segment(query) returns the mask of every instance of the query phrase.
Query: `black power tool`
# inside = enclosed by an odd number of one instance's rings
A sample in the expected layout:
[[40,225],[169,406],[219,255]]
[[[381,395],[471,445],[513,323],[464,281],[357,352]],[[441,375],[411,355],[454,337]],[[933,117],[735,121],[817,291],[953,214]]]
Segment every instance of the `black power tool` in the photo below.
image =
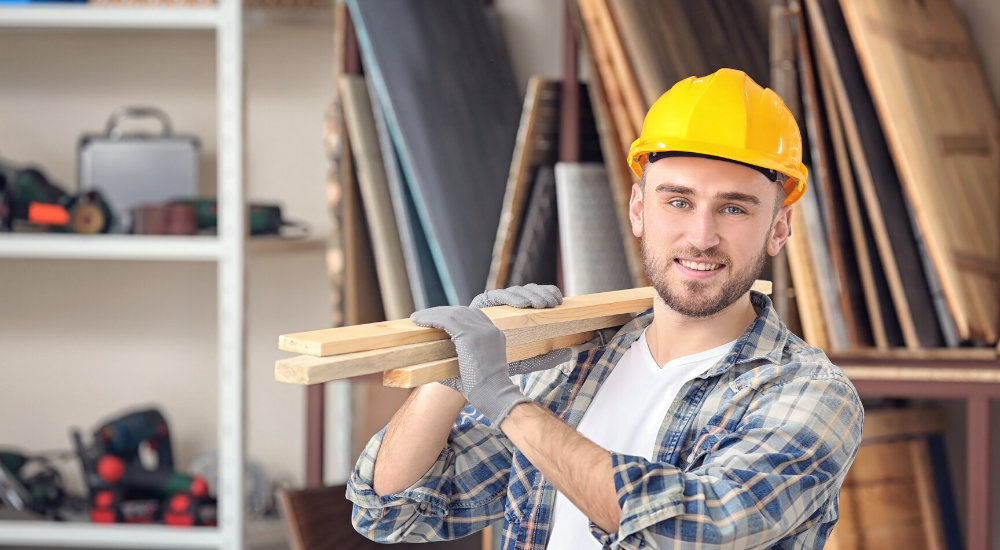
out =
[[[154,409],[131,413],[108,422],[94,431],[94,444],[87,447],[77,429],[71,433],[83,468],[90,495],[91,521],[102,523],[126,522],[135,523],[148,523],[156,521],[187,525],[205,525],[208,517],[214,518],[214,504],[208,497],[208,485],[204,478],[186,475],[175,471],[168,426],[162,414]],[[144,445],[157,454],[156,468],[148,469],[141,463],[140,450]]]

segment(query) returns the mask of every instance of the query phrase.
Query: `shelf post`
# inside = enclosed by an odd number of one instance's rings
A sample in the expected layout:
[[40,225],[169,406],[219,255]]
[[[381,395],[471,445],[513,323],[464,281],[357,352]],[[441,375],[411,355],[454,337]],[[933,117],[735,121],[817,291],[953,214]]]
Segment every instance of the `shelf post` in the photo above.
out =
[[219,21],[216,37],[218,140],[218,191],[220,256],[217,275],[219,350],[219,457],[217,494],[219,503],[218,517],[221,550],[242,550],[245,546],[244,495],[245,421],[246,417],[245,390],[245,281],[246,212],[244,197],[244,77],[242,0],[219,0]]

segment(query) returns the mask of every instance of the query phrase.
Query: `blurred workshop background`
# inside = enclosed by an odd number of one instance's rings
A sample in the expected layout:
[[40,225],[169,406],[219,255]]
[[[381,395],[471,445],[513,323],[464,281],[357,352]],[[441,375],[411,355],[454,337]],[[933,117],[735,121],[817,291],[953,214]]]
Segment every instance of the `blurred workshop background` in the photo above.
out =
[[[1000,477],[991,458],[1000,456],[1000,419],[989,406],[1000,393],[998,274],[1000,270],[1000,1],[988,0],[244,0],[92,0],[88,3],[0,0],[0,547],[141,548],[363,548],[351,530],[343,486],[365,441],[388,421],[409,390],[383,388],[381,375],[305,386],[275,381],[275,363],[293,356],[276,345],[280,334],[406,317],[416,308],[467,301],[481,290],[531,282],[560,284],[571,295],[647,285],[623,211],[632,181],[624,155],[652,101],[679,79],[731,66],[774,88],[798,117],[809,152],[811,196],[803,202],[790,249],[767,268],[775,302],[794,331],[843,365],[867,401],[866,440],[841,498],[842,519],[828,548],[1000,549]],[[495,529],[449,548],[495,548]],[[597,251],[612,255],[605,273],[586,268]]]

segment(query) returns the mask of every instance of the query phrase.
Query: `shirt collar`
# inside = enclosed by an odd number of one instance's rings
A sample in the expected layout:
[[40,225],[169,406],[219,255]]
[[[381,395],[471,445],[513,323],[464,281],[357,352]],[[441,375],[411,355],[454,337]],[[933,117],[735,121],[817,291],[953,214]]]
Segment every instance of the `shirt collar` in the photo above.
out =
[[[762,360],[780,366],[788,337],[788,329],[779,318],[768,296],[756,291],[750,291],[750,300],[758,314],[754,321],[737,340],[731,351],[713,367],[704,373],[702,377],[719,375],[735,365],[752,361]],[[628,349],[653,320],[653,310],[649,309],[635,318],[632,322],[622,327],[609,344],[621,350]]]

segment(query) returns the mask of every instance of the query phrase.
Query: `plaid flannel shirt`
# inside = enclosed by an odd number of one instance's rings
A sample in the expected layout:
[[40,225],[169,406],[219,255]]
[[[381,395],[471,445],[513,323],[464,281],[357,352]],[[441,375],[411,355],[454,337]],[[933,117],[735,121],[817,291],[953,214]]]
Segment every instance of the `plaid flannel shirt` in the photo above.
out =
[[[695,544],[702,549],[821,549],[838,518],[838,498],[841,485],[861,442],[863,410],[855,388],[821,350],[809,347],[779,320],[767,296],[754,292],[750,297],[759,315],[724,358],[703,374],[683,386],[663,420],[651,460],[609,450],[622,517],[617,532],[606,532],[591,522],[591,534],[608,548],[683,548]],[[378,542],[418,542],[466,537],[503,517],[503,550],[542,550],[547,543],[557,489],[507,439],[470,405],[461,412],[438,459],[424,476],[401,493],[379,497],[373,490],[373,467],[385,430],[369,441],[348,483],[347,497],[354,502],[353,522],[357,531]],[[651,310],[624,326],[607,345],[589,350],[557,368],[515,377],[523,393],[575,428],[618,360],[653,319]]]

